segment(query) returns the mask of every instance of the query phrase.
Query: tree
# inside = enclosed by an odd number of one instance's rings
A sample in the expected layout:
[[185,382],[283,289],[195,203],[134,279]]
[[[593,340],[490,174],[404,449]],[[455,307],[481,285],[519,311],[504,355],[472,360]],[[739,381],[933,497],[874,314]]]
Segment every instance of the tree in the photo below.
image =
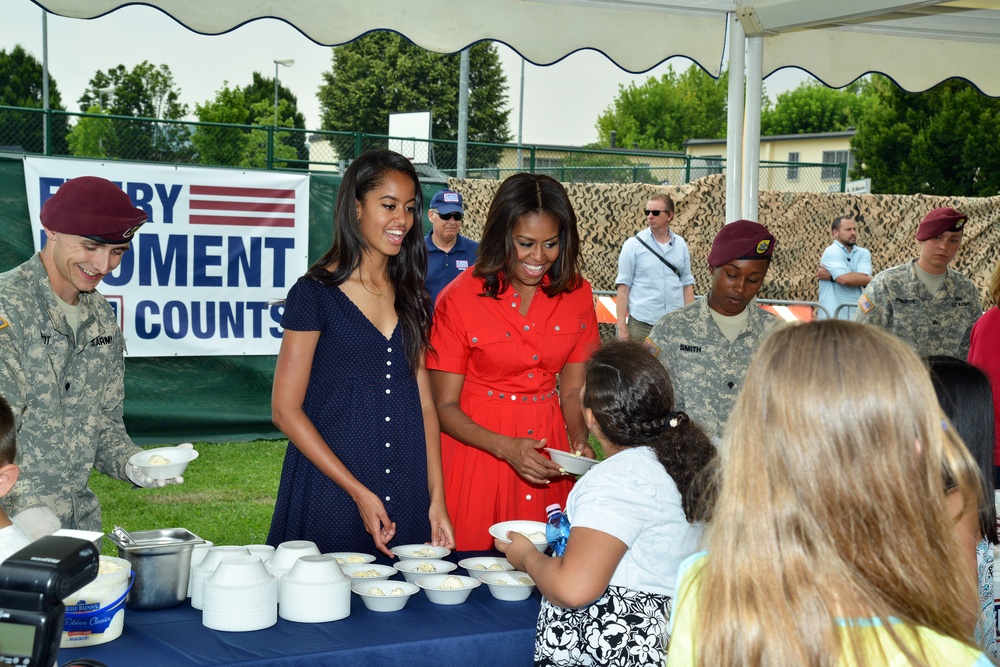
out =
[[[43,69],[41,63],[20,45],[15,45],[11,51],[0,50],[0,105],[20,108],[43,109]],[[16,146],[29,153],[44,153],[44,117],[42,113],[1,110],[0,115],[0,145]],[[64,114],[52,113],[51,120],[52,154],[63,155],[67,152],[68,119]],[[49,109],[64,111],[56,82],[50,76],[49,85]]]
[[96,116],[108,113],[95,104],[85,112],[92,115],[79,117],[69,134],[68,139],[69,149],[72,155],[81,157],[104,158],[108,157],[105,147],[105,143],[110,143],[114,135],[112,120]]
[[832,89],[818,82],[803,82],[795,89],[779,94],[772,108],[769,104],[763,109],[761,117],[761,134],[766,136],[844,131],[857,125],[865,111],[867,98],[861,94],[863,84],[855,82],[842,89]]
[[[332,70],[325,73],[319,96],[323,129],[384,135],[388,133],[388,120],[390,112],[432,111],[432,139],[456,140],[458,136],[459,54],[443,55],[422,49],[394,32],[380,31],[371,33],[348,44],[334,48]],[[485,42],[470,47],[469,105],[467,137],[470,142],[505,143],[509,140],[506,82],[495,47]],[[499,157],[500,149],[478,149],[469,153],[468,166],[473,168],[494,166]],[[435,144],[436,165],[442,169],[454,169],[456,164],[455,144]],[[354,138],[335,137],[333,141],[341,157],[349,158],[354,156]]]
[[854,178],[871,178],[873,191],[881,193],[908,194],[920,193],[959,196],[991,196],[1000,194],[1000,100],[986,97],[966,81],[951,79],[923,93],[907,93],[885,77],[873,76],[864,85],[863,95],[869,96],[870,110],[860,118],[851,146],[855,156]]
[[[247,111],[244,123],[250,125],[258,124],[269,126],[273,124],[274,80],[254,71],[252,83],[242,89],[247,105]],[[279,83],[279,101],[278,126],[305,129],[305,117],[297,108],[297,97],[288,89]],[[309,160],[309,154],[305,132],[284,132],[280,134],[282,144],[293,149],[291,157],[301,160]],[[265,120],[252,109],[257,102],[266,102],[269,113]],[[278,151],[287,157],[288,151]],[[307,168],[304,164],[293,168]]]
[[658,79],[650,77],[641,85],[631,84],[627,87],[620,85],[618,95],[611,104],[598,118],[596,124],[600,144],[610,147],[612,130],[616,132],[616,146],[623,148],[636,148],[650,150],[681,150],[685,141],[692,138],[717,138],[726,136],[727,92],[727,72],[715,80],[695,65],[678,75],[669,65],[668,70]]
[[[108,157],[156,161],[185,161],[190,154],[189,131],[186,126],[167,123],[157,123],[146,119],[165,120],[179,120],[187,114],[187,106],[180,102],[180,92],[167,65],[155,66],[144,60],[130,71],[123,65],[104,71],[98,71],[88,84],[88,88],[79,100],[81,111],[100,104],[112,115],[134,117],[145,120],[114,121],[114,134],[108,140],[106,147]],[[105,95],[99,90],[112,87],[114,91]]]
[[[263,168],[267,166],[267,146],[269,130],[259,126],[269,127],[274,123],[273,104],[272,99],[250,102],[244,89],[238,87],[230,88],[227,82],[212,101],[196,105],[196,114],[200,122],[224,124],[198,126],[192,135],[191,140],[197,151],[198,163],[209,165]],[[274,157],[277,161],[297,158],[296,148],[287,144],[290,132],[275,132]],[[291,128],[295,114],[290,113],[288,101],[282,98],[279,102],[279,124]],[[285,166],[285,162],[275,162],[279,166]]]

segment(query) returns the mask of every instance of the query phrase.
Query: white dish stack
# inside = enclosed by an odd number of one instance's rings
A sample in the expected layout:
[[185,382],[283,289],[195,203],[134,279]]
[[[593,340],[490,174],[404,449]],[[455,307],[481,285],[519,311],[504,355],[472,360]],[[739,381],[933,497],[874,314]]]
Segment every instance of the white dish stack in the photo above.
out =
[[246,554],[228,556],[222,559],[210,577],[204,582],[202,623],[208,628],[220,631],[238,632],[259,630],[273,626],[277,621],[278,581],[265,567],[259,556]]
[[203,597],[204,583],[212,574],[223,558],[236,555],[244,555],[249,556],[249,551],[244,546],[217,546],[210,548],[198,566],[191,571],[191,603],[192,607],[199,610],[203,609]]
[[200,544],[195,544],[192,549],[191,555],[190,572],[188,583],[187,597],[192,597],[193,586],[194,582],[194,571],[202,562],[210,549],[214,546],[213,542],[207,540]]
[[307,555],[299,558],[282,578],[279,591],[279,615],[286,620],[305,623],[319,623],[343,619],[350,615],[351,580],[342,570],[334,555]]
[[267,570],[279,580],[279,589],[281,579],[289,572],[298,559],[304,556],[320,555],[319,549],[314,542],[306,540],[293,540],[279,544],[270,560],[265,563]]

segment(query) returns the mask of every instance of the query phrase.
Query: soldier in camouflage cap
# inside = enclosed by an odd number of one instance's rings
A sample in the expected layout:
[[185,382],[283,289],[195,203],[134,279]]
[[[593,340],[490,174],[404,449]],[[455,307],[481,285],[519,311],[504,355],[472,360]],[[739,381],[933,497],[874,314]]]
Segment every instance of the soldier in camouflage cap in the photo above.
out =
[[776,241],[764,226],[752,221],[742,220],[725,225],[715,237],[708,259],[712,277],[710,292],[706,297],[667,314],[653,328],[644,344],[669,371],[674,384],[676,410],[683,410],[717,443],[721,437],[723,428],[741,387],[752,357],[768,333],[783,322],[780,318],[751,304],[765,278]]
[[971,280],[948,266],[957,254],[968,217],[952,208],[937,208],[928,213],[919,225],[916,237],[920,247],[919,258],[883,271],[875,276],[860,297],[854,321],[877,325],[900,337],[922,356],[942,355],[965,359],[969,352],[971,328],[982,313],[980,296]]
[[13,406],[18,432],[17,463],[21,471],[18,483],[0,502],[12,519],[33,539],[52,532],[60,527],[101,531],[100,503],[87,484],[92,467],[113,478],[153,486],[128,459],[139,451],[128,436],[122,420],[124,339],[110,305],[95,289],[102,279],[118,266],[136,230],[147,218],[118,186],[102,178],[82,177],[65,182],[43,205],[40,215],[47,239],[42,251],[12,270],[0,275],[0,392]]

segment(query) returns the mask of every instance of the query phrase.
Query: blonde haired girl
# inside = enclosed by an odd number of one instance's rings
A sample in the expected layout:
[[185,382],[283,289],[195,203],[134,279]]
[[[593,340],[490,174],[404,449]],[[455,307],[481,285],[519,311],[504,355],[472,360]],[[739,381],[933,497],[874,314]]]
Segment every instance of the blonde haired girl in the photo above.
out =
[[923,363],[903,342],[875,328],[844,321],[828,320],[774,331],[754,359],[726,429],[719,472],[719,494],[705,542],[709,554],[692,557],[681,568],[667,665],[808,665],[812,666],[911,665],[990,665],[988,659],[971,644],[978,609],[975,574],[960,549],[954,530],[956,518],[946,503],[946,488],[965,498],[961,512],[975,512],[980,487],[975,462],[943,416]]

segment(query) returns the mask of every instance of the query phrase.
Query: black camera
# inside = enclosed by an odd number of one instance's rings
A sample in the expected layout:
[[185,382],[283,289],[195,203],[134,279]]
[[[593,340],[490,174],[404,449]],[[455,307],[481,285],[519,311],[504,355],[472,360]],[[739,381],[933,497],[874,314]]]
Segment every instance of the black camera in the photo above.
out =
[[47,536],[36,541],[10,557],[0,565],[0,664],[51,667],[55,662],[62,636],[65,608],[62,601],[96,578],[99,567],[99,552],[93,543],[82,539],[62,536]]

